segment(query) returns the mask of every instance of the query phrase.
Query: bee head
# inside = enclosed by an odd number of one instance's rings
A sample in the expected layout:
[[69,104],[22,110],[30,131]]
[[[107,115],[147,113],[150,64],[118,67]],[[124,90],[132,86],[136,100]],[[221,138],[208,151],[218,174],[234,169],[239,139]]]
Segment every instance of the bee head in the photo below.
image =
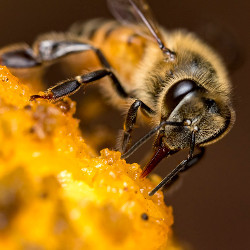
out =
[[165,97],[165,105],[172,110],[166,119],[173,122],[183,122],[183,126],[165,126],[164,131],[164,136],[163,141],[170,149],[175,150],[182,149],[190,147],[191,134],[194,130],[195,134],[195,144],[197,145],[204,146],[213,143],[225,135],[230,129],[234,121],[234,112],[230,106],[225,105],[225,101],[219,99],[212,95],[203,88],[201,88],[194,82],[190,80],[183,80],[176,84],[171,88],[170,88]]

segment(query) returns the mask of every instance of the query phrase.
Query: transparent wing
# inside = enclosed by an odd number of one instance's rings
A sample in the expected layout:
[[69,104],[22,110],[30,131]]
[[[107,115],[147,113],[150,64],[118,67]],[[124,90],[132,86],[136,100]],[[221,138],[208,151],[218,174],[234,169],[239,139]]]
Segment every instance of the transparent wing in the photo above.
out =
[[145,27],[148,29],[141,29],[140,28],[139,33],[144,32],[146,36],[151,35],[156,41],[159,45],[159,47],[163,50],[167,50],[164,45],[163,41],[162,36],[158,28],[157,22],[154,19],[149,6],[146,2],[145,0],[107,0],[108,5],[110,10],[116,19],[122,23],[128,25],[135,25],[140,27]]

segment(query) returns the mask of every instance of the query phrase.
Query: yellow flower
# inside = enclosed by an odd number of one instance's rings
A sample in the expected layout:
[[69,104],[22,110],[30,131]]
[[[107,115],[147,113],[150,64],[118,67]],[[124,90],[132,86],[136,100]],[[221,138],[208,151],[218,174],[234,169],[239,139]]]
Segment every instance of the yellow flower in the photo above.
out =
[[158,192],[155,196],[149,198],[148,193],[154,186],[148,179],[139,178],[141,170],[138,164],[128,164],[120,158],[121,154],[107,149],[101,151],[100,156],[96,156],[89,146],[85,144],[78,126],[78,121],[72,117],[75,111],[75,103],[68,98],[55,104],[45,101],[29,102],[30,95],[34,94],[31,89],[20,83],[18,79],[11,74],[6,67],[0,67],[0,212],[0,249],[176,249],[170,244],[169,235],[173,222],[172,209],[164,204],[162,192]]

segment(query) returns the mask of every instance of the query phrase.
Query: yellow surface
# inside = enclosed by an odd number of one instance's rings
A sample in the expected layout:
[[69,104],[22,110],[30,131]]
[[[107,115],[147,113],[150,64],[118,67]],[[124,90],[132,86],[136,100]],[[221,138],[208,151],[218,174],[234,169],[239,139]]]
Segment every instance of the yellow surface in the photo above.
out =
[[[35,93],[19,82],[6,68],[0,66],[0,211],[0,249],[147,249],[178,249],[171,245],[167,247],[170,228],[173,222],[172,211],[171,207],[166,207],[163,201],[163,194],[159,191],[153,198],[147,195],[154,185],[147,179],[140,179],[141,168],[136,164],[128,164],[120,158],[121,154],[104,148],[98,156],[85,144],[78,127],[78,120],[71,117],[75,110],[75,103],[68,98],[58,103],[53,104],[43,100],[35,102],[29,102],[29,96]],[[140,216],[145,212],[148,216],[148,220],[143,220]]]

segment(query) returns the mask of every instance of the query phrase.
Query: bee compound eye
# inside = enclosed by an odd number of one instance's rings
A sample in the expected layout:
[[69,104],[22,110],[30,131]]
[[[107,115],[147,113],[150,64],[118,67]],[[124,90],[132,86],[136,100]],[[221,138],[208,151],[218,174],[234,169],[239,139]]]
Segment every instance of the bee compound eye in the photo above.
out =
[[189,93],[198,89],[199,88],[197,84],[193,81],[188,79],[186,80],[182,80],[176,83],[172,86],[171,86],[166,95],[165,100],[166,105],[172,110],[176,107],[181,100]]

